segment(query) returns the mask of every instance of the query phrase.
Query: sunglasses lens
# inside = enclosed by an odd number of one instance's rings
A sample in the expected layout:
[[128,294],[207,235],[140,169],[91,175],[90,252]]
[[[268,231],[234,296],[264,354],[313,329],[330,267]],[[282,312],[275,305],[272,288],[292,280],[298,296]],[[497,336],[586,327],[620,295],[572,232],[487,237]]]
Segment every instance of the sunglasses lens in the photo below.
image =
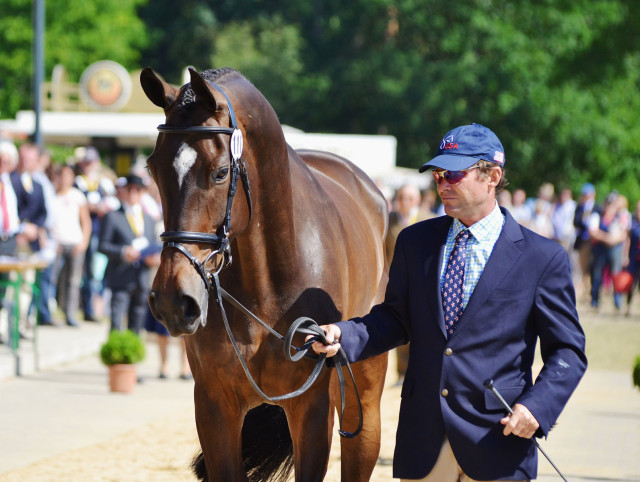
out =
[[448,183],[450,184],[454,184],[458,183],[465,177],[467,173],[464,171],[446,171],[444,176]]
[[441,183],[442,179],[444,179],[450,184],[457,184],[466,176],[467,172],[465,171],[447,171],[449,170],[441,171],[437,171],[433,171],[433,176],[437,184]]

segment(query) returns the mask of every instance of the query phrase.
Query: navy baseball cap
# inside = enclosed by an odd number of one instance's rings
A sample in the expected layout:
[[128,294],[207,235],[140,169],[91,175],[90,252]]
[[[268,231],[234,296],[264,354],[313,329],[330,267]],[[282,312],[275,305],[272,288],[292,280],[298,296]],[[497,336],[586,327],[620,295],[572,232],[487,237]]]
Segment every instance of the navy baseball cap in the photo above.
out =
[[437,168],[446,170],[457,171],[467,169],[481,160],[492,162],[503,168],[505,161],[504,148],[494,132],[482,125],[473,123],[455,128],[447,133],[440,144],[437,156],[419,168],[419,173],[431,168]]

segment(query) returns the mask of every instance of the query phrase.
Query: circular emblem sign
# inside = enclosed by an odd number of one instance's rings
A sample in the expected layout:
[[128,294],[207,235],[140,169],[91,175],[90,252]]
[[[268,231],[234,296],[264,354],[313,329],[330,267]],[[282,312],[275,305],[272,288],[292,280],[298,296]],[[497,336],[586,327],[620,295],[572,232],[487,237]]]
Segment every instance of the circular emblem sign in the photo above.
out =
[[118,110],[125,106],[131,95],[132,88],[130,75],[124,67],[117,63],[112,61],[105,60],[91,64],[83,73],[80,80],[80,96],[84,103],[91,108],[98,110]]

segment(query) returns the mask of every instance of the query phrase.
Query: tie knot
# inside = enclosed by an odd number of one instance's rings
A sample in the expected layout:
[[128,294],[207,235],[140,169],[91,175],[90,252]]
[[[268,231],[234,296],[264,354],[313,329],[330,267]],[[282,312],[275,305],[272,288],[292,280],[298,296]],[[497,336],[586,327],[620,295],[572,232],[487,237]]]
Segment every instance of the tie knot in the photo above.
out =
[[455,244],[458,245],[466,243],[466,242],[470,235],[470,231],[468,229],[464,229],[459,233],[458,234],[455,239]]

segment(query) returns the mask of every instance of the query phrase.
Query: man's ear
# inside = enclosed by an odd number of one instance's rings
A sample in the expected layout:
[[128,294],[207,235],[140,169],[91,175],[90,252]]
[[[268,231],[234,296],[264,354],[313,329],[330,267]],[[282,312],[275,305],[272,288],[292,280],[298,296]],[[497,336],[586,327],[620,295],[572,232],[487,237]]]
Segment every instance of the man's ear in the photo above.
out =
[[494,187],[498,185],[500,181],[503,174],[502,169],[498,167],[495,167],[491,169],[489,174],[490,178],[490,185],[494,186]]

